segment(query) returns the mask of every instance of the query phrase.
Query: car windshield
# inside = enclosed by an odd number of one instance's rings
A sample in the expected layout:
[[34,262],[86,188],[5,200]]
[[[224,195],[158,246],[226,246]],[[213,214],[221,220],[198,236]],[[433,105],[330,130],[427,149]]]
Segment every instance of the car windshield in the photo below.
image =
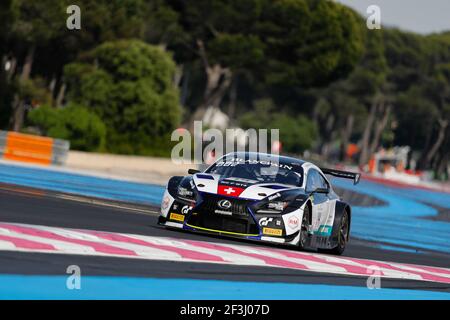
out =
[[231,159],[221,159],[208,169],[206,173],[221,175],[224,178],[237,178],[249,180],[258,183],[277,183],[297,186],[301,186],[303,181],[303,169],[298,163],[276,162],[257,160],[247,160],[236,158]]

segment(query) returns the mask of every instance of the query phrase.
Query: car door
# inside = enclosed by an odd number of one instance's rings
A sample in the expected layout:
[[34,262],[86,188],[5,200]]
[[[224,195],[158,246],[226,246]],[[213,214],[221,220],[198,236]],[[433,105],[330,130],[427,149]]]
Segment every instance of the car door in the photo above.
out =
[[[322,227],[326,225],[330,212],[330,201],[327,193],[314,193],[312,196],[312,229],[314,233],[322,234],[328,233],[328,230]],[[328,183],[318,170],[312,168],[309,170],[307,175],[306,190],[308,193],[312,192],[318,188],[325,188],[329,190],[329,186]]]

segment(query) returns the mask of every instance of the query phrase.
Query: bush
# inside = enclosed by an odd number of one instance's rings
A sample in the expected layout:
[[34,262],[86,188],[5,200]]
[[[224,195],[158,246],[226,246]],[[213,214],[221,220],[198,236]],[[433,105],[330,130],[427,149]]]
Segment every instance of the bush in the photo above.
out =
[[44,135],[54,138],[69,140],[71,143],[71,149],[86,151],[100,151],[104,150],[106,137],[106,126],[98,116],[84,107],[75,104],[71,104],[66,107],[57,109],[47,106],[43,106],[33,110],[28,115],[28,120],[30,124],[36,126],[42,131]]
[[271,128],[280,130],[280,139],[283,145],[282,146],[284,151],[291,153],[299,154],[306,150],[311,148],[316,135],[316,130],[312,121],[303,116],[293,117],[283,114],[275,115],[273,122],[268,126]]
[[181,119],[181,108],[179,104],[179,92],[173,84],[175,64],[169,54],[160,48],[137,40],[122,40],[103,44],[91,52],[87,62],[70,64],[65,69],[65,76],[68,80],[69,88],[69,99],[92,109],[105,123],[107,127],[107,135],[106,150],[113,153],[151,155],[160,155],[163,148],[168,148],[171,142],[168,137],[173,130],[178,127]]
[[259,129],[279,129],[280,139],[282,143],[282,152],[293,153],[299,154],[312,147],[312,145],[317,135],[317,132],[314,123],[303,116],[292,116],[285,114],[275,113],[273,102],[269,99],[260,99],[255,104],[255,110],[244,114],[240,119],[240,125],[246,129],[252,128]]

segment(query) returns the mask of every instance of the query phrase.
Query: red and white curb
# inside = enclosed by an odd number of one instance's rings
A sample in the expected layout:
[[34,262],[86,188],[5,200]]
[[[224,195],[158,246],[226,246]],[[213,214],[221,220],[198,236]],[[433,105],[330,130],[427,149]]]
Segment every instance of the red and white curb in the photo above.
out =
[[154,260],[164,260],[169,261],[211,263],[231,265],[258,266],[285,268],[306,271],[346,275],[371,276],[375,267],[380,277],[398,279],[405,279],[427,281],[442,283],[450,283],[450,269],[444,268],[343,257],[338,257],[314,253],[300,252],[292,250],[237,244],[228,244],[150,236],[64,228],[0,222],[0,250],[101,256]]

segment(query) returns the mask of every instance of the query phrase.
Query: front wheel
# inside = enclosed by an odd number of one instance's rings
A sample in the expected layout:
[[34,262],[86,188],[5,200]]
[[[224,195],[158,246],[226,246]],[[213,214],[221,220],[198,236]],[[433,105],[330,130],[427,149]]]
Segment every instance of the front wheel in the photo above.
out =
[[331,249],[318,249],[318,252],[327,253],[329,254],[340,255],[344,252],[349,238],[349,231],[350,227],[349,218],[348,212],[346,211],[343,216],[341,222],[339,226],[338,238],[338,242],[337,246]]
[[309,228],[310,214],[310,209],[308,205],[306,205],[304,209],[301,226],[300,232],[300,236],[298,245],[301,250],[305,249],[307,245],[308,241],[309,234],[308,232]]

